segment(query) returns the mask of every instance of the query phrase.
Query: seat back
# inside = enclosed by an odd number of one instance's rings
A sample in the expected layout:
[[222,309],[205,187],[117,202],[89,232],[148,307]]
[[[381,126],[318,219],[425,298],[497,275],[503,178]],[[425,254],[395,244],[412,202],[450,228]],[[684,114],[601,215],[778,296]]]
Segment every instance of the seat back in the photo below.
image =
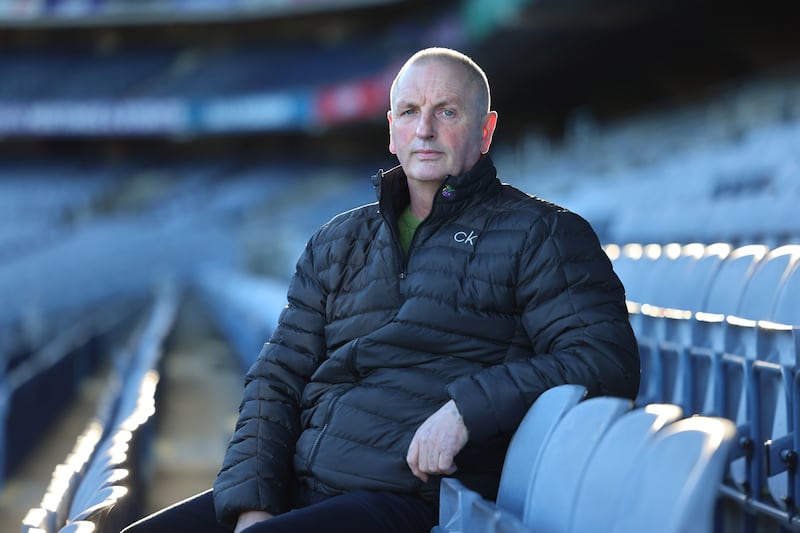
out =
[[[537,467],[543,449],[562,417],[585,397],[587,391],[583,385],[566,384],[553,387],[543,392],[529,409],[516,430],[507,450],[496,502],[484,501],[478,492],[466,487],[456,478],[443,478],[440,487],[439,524],[432,529],[438,533],[474,530],[477,522],[484,524],[493,523],[496,509],[501,508],[511,515],[521,518],[527,489]],[[473,516],[475,502],[480,504],[477,508],[477,516]]]
[[704,296],[708,291],[719,269],[731,251],[731,246],[723,243],[718,243],[704,247],[702,257],[697,258],[695,262],[690,262],[680,282],[671,287],[674,298],[669,300],[665,306],[677,309],[683,309],[693,311],[705,311],[702,308]]
[[527,492],[522,523],[543,533],[567,531],[572,513],[564,511],[574,509],[579,485],[586,469],[599,442],[612,424],[633,407],[632,400],[606,396],[587,399],[568,411],[556,427],[543,452],[537,472]]
[[758,264],[750,277],[741,297],[736,315],[740,317],[752,320],[773,320],[773,311],[784,282],[789,276],[800,257],[800,245],[785,245],[770,251]]
[[777,298],[772,320],[779,323],[800,326],[800,305],[797,304],[800,299],[800,262],[797,262],[785,281]]
[[76,522],[73,522],[65,526],[58,530],[58,533],[92,533],[96,530],[96,526],[93,522],[85,521],[80,521]]
[[533,474],[537,469],[542,453],[554,430],[565,414],[583,400],[587,392],[586,388],[581,385],[568,384],[554,387],[541,394],[528,411],[514,434],[507,451],[501,476],[496,505],[521,518],[525,501],[525,496]]
[[607,530],[619,533],[639,533],[653,529],[655,524],[660,533],[688,533],[696,531],[712,531],[715,505],[731,445],[736,433],[735,424],[724,418],[697,416],[676,421],[658,432],[647,449],[635,462],[628,489],[623,492],[615,514],[616,518]]
[[613,513],[617,508],[623,492],[629,490],[628,479],[633,473],[637,458],[643,454],[658,431],[667,425],[679,420],[683,415],[683,411],[679,406],[672,404],[650,404],[625,414],[610,428],[597,447],[580,485],[569,531],[573,533],[595,533],[599,525],[612,523]]
[[767,249],[764,245],[748,245],[736,249],[722,262],[708,290],[701,311],[709,313],[728,315],[737,313],[741,296],[747,281],[758,263],[766,255]]

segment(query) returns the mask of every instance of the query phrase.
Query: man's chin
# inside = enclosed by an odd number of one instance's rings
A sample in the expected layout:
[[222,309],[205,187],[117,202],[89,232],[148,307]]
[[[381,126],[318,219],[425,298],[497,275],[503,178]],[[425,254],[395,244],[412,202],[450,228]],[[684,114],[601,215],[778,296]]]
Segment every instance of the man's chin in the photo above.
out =
[[406,175],[413,179],[420,181],[433,182],[442,182],[450,173],[440,165],[430,164],[420,164],[419,162],[414,164],[406,171]]

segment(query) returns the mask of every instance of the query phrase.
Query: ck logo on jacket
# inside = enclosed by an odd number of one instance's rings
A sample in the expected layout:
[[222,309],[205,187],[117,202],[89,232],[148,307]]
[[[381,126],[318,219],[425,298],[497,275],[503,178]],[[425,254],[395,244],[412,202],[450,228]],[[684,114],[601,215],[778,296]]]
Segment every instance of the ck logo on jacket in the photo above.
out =
[[475,245],[475,242],[478,237],[478,234],[471,230],[466,231],[464,230],[458,230],[453,236],[454,241],[458,243],[464,243],[473,246]]
[[450,227],[448,232],[451,236],[450,244],[455,246],[457,248],[462,248],[467,247],[472,248],[476,245],[480,236],[478,230],[463,226],[456,225]]

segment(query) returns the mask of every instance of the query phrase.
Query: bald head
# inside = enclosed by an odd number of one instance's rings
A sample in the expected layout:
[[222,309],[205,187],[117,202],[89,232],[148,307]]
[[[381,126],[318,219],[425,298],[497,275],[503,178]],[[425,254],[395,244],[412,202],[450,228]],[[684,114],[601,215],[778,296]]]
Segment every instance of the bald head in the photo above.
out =
[[394,102],[398,83],[410,67],[427,62],[434,61],[460,69],[464,74],[464,87],[476,107],[476,111],[481,115],[488,113],[491,107],[491,100],[488,80],[483,70],[471,58],[460,52],[448,48],[434,47],[420,50],[408,59],[396,76],[391,86],[390,95],[391,102]]

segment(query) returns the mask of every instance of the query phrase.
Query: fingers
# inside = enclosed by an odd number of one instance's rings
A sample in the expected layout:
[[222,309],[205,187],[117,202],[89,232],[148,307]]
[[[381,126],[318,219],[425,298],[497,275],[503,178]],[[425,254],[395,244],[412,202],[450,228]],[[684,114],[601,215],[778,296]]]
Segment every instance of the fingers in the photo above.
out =
[[438,473],[447,475],[451,474],[455,472],[457,468],[454,462],[454,458],[452,454],[441,453],[439,456],[439,459],[437,467]]
[[430,475],[449,475],[455,472],[457,468],[454,462],[454,454],[438,440],[432,438],[425,432],[423,427],[415,433],[409,448],[406,459],[413,474],[424,482],[428,481]]
[[428,474],[441,475],[448,475],[456,472],[455,457],[467,442],[468,436],[466,428],[454,402],[451,400],[421,424],[416,431],[409,446],[406,459],[413,474],[424,482],[428,481]]
[[417,431],[414,436],[408,450],[406,461],[415,477],[420,478],[424,483],[428,479],[426,474],[419,468],[419,443],[418,439],[419,431]]

